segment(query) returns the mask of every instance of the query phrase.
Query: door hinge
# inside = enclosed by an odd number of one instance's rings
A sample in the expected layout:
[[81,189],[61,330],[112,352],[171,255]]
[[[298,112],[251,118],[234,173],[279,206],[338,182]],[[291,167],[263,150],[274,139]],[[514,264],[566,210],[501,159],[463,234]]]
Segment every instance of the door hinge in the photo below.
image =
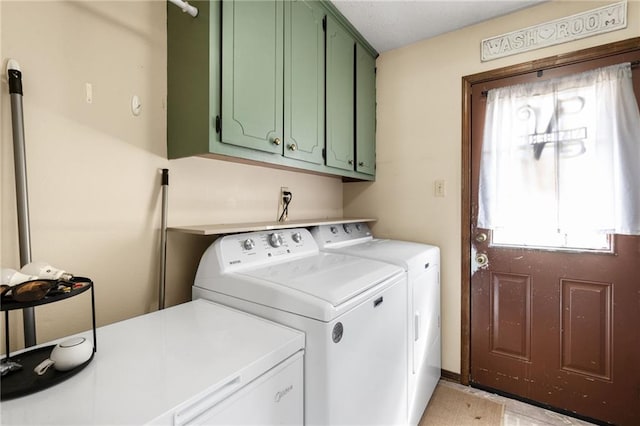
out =
[[323,31],[327,32],[326,31],[327,25],[327,20],[326,15],[325,15],[322,20],[322,25]]
[[215,127],[216,133],[220,133],[221,131],[221,121],[220,116],[216,116],[215,119]]

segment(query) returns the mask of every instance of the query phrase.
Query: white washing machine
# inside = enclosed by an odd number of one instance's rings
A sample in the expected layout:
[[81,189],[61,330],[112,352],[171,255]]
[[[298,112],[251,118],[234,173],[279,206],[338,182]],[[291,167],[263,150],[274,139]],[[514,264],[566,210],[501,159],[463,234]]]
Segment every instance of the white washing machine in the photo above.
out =
[[308,229],[300,229],[227,235],[216,240],[204,253],[197,272],[193,289],[193,298],[209,299],[277,322],[305,332],[306,337],[304,391],[305,425],[386,425],[407,424],[407,327],[406,300],[407,296],[406,273],[396,265],[348,255],[321,252]]
[[408,416],[409,424],[414,425],[418,424],[441,375],[440,292],[440,252],[438,247],[412,242],[374,238],[366,222],[338,225],[324,225],[312,228],[311,232],[322,251],[354,255],[370,259],[379,260],[400,266],[406,271],[408,279],[408,297],[407,301],[408,323]]

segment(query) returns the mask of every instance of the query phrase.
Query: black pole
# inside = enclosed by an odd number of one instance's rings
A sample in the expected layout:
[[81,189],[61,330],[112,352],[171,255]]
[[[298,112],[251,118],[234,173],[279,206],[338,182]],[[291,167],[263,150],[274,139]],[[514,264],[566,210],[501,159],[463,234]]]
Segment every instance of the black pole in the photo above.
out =
[[162,194],[162,212],[161,235],[161,255],[159,293],[159,300],[158,309],[161,310],[165,308],[166,271],[167,236],[167,216],[168,196],[169,174],[169,169],[162,169],[162,178],[161,182]]

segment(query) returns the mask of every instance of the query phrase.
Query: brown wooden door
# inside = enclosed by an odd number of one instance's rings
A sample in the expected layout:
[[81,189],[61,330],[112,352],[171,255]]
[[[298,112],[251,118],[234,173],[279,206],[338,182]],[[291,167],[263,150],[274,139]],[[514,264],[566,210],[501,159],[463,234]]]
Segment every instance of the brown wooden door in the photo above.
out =
[[[576,252],[495,246],[490,231],[475,228],[478,208],[478,180],[486,97],[481,93],[492,88],[557,77],[616,63],[640,60],[640,50],[615,56],[545,71],[540,77],[536,72],[472,85],[471,143],[472,147],[471,227],[472,257],[485,254],[489,263],[484,267],[471,267],[471,319],[470,384],[491,389],[584,417],[621,425],[640,425],[640,236],[611,235],[613,253]],[[636,99],[640,99],[640,67],[635,67],[633,74]]]

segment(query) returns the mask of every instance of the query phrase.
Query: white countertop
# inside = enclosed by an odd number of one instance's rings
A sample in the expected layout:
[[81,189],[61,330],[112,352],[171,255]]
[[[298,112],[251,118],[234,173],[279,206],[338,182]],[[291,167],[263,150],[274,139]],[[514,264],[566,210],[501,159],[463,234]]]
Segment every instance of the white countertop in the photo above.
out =
[[[226,383],[240,373],[243,378],[255,377],[300,350],[304,347],[304,334],[276,324],[208,301],[197,300],[103,327],[97,329],[97,351],[92,362],[83,370],[62,383],[36,393],[0,403],[1,424],[12,425],[60,424],[68,425],[165,423],[169,413],[189,399]],[[91,332],[82,333],[90,339]]]

